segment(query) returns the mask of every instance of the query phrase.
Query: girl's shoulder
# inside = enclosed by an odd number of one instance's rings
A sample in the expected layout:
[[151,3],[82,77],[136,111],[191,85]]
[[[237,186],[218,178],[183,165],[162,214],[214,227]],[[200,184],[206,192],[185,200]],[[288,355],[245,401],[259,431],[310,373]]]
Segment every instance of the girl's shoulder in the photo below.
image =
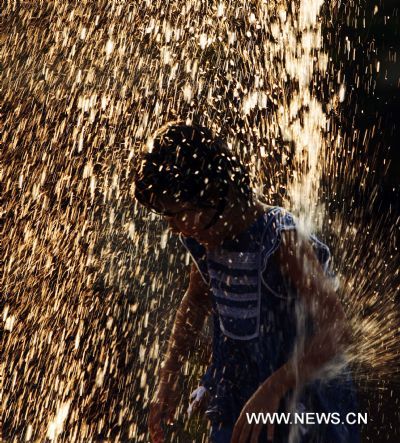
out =
[[207,255],[205,247],[198,242],[194,238],[190,237],[185,237],[180,233],[178,237],[180,241],[183,245],[189,254],[194,264],[200,273],[201,277],[208,286],[210,280],[208,272],[207,259]]
[[290,229],[296,228],[297,224],[295,216],[288,210],[280,206],[273,206],[265,205],[264,218],[267,224],[271,229],[281,231],[279,230]]
[[257,205],[259,213],[263,213],[267,215],[282,215],[289,214],[293,216],[291,212],[287,209],[281,206],[277,205],[270,205],[258,200]]

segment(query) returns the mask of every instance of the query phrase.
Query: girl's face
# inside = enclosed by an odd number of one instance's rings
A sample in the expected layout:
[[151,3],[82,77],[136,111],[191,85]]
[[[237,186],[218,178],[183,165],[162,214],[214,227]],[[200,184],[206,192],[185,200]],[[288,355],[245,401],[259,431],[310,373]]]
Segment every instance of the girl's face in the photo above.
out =
[[215,215],[216,211],[213,207],[207,208],[199,208],[189,203],[170,203],[165,206],[166,215],[163,216],[168,223],[172,232],[177,233],[181,233],[185,236],[194,237],[198,237],[208,229],[205,229]]

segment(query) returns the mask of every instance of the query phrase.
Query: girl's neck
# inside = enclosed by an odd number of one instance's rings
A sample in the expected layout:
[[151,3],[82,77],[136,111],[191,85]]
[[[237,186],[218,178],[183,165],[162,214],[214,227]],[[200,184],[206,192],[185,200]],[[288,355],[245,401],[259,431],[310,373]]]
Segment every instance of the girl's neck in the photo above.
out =
[[231,239],[247,229],[250,226],[264,213],[271,207],[266,205],[255,199],[249,204],[238,199],[229,199],[235,203],[226,205],[227,207],[216,224],[204,232],[202,234],[198,241],[204,245],[208,251],[217,247],[226,239]]

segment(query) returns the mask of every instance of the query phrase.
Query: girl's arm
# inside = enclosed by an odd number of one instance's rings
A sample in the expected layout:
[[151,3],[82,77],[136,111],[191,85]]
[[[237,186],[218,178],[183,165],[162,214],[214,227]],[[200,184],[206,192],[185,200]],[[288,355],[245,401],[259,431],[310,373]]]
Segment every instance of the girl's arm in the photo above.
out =
[[161,379],[165,380],[170,378],[169,374],[175,374],[179,371],[191,352],[194,348],[198,334],[202,329],[206,317],[210,314],[212,305],[209,289],[201,277],[195,265],[191,266],[190,279],[188,288],[177,311],[171,335],[169,340],[167,352],[161,370]]
[[303,237],[296,231],[283,231],[281,246],[278,251],[278,258],[282,270],[295,286],[304,303],[312,315],[314,323],[314,334],[306,345],[303,355],[298,356],[296,361],[289,361],[277,371],[274,375],[284,391],[311,380],[323,365],[329,361],[349,344],[351,335],[350,328],[345,316],[342,305],[337,297],[331,281],[326,276],[309,241]]
[[189,286],[177,311],[165,358],[160,371],[159,383],[158,388],[151,403],[148,424],[151,438],[154,443],[160,443],[165,441],[162,425],[165,421],[172,421],[178,403],[181,396],[177,384],[178,374],[183,364],[194,348],[198,334],[202,329],[205,319],[211,310],[212,306],[209,288],[202,279],[196,267],[192,264]]
[[[326,276],[308,240],[304,238],[296,231],[283,231],[281,245],[277,252],[277,256],[283,272],[296,287],[305,304],[312,314],[314,322],[314,335],[306,344],[303,354],[289,361],[276,371],[266,380],[260,386],[244,406],[234,428],[231,443],[247,443],[250,437],[251,443],[257,442],[263,424],[250,424],[247,420],[247,415],[255,412],[272,413],[277,411],[281,400],[287,391],[312,379],[318,374],[319,370],[346,346],[350,341],[350,330],[342,307],[329,280]],[[273,423],[267,423],[267,430],[268,441],[273,439],[274,427]]]

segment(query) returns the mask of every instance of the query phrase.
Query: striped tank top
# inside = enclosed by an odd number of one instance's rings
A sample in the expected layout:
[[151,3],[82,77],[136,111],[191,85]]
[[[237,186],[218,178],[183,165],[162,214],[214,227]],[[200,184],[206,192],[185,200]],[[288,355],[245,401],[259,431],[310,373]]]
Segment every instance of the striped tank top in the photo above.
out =
[[[288,298],[288,289],[287,284],[278,271],[269,260],[279,246],[282,231],[296,228],[294,217],[287,211],[279,207],[273,207],[252,224],[248,229],[231,240],[225,240],[220,247],[207,252],[205,248],[192,238],[179,237],[190,254],[202,277],[212,291],[215,309],[218,315],[220,329],[225,336],[237,340],[251,340],[259,337],[261,324],[260,318],[263,293],[269,293],[276,297]],[[311,236],[312,244],[325,270],[329,267],[330,253],[328,247],[318,240],[315,236]]]

